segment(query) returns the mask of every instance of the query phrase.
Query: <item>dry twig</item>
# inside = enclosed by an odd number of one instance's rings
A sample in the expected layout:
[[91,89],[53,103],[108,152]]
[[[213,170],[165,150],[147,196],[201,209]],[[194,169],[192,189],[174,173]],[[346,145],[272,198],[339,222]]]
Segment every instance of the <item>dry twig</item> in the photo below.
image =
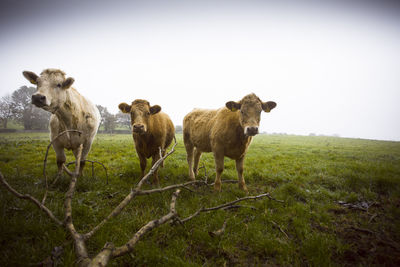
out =
[[272,220],[270,221],[279,229],[281,233],[283,233],[286,237],[287,238],[289,239],[289,237],[285,231],[280,227],[281,226],[274,221]]
[[237,203],[245,200],[249,200],[251,199],[255,200],[260,198],[267,197],[271,200],[272,200],[283,203],[285,201],[274,199],[276,198],[271,197],[269,193],[265,193],[255,196],[249,196],[237,199],[233,201],[217,206],[209,208],[205,208],[203,207],[198,210],[194,213],[186,218],[178,220],[180,221],[178,222],[184,223],[189,220],[190,220],[198,215],[202,212],[214,211],[215,210],[221,209],[225,209],[230,207]]
[[221,229],[211,232],[208,232],[211,237],[214,237],[222,235],[225,231],[227,222],[227,220],[225,220]]
[[[109,178],[108,177],[108,173],[107,169],[104,164],[98,161],[88,160],[87,159],[83,161],[88,162],[92,164],[92,178],[94,178],[94,165],[95,163],[101,165],[105,171],[106,177],[106,184],[108,185]],[[66,168],[67,167],[70,165],[75,164],[75,161],[71,162],[70,162],[66,164]]]
[[150,231],[156,227],[165,223],[177,216],[176,210],[175,205],[176,207],[176,200],[180,192],[179,188],[178,190],[177,189],[173,194],[172,199],[170,205],[170,212],[159,219],[153,220],[149,222],[138,231],[135,234],[127,243],[122,246],[115,249],[112,254],[113,257],[118,257],[130,252],[134,249],[133,248],[143,235]]
[[24,199],[28,200],[32,202],[48,215],[55,223],[59,225],[63,225],[63,223],[55,217],[55,215],[44,205],[38,200],[30,195],[28,194],[23,195],[10,186],[5,179],[2,173],[0,171],[0,182],[4,185],[6,189],[16,196],[17,198]]

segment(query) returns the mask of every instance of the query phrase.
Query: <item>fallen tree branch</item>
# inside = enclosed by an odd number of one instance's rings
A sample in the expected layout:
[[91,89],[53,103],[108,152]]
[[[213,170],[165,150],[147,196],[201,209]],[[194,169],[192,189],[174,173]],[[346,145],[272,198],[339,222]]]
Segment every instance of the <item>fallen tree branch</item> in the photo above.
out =
[[234,209],[241,208],[248,208],[253,210],[257,210],[256,208],[252,206],[242,205],[231,205],[233,206],[229,206],[222,209],[225,210]]
[[236,200],[213,207],[209,208],[205,208],[203,207],[198,210],[194,213],[186,218],[177,220],[181,223],[184,223],[199,215],[200,213],[222,209],[226,209],[231,207],[235,204],[239,202],[252,199],[255,200],[260,198],[267,197],[271,200],[272,200],[283,203],[285,201],[281,200],[278,200],[272,197],[271,197],[269,193],[266,193],[255,196],[249,196],[237,199]]
[[178,190],[177,189],[173,194],[172,199],[170,205],[170,212],[159,219],[153,220],[149,222],[138,231],[135,234],[126,244],[122,246],[117,248],[113,251],[112,255],[114,258],[117,257],[124,255],[132,251],[137,242],[139,241],[142,236],[156,227],[165,223],[177,216],[175,205],[176,205],[176,200],[180,192],[179,188]]
[[[108,177],[108,173],[107,169],[104,164],[98,161],[88,160],[87,159],[83,161],[88,162],[92,164],[92,178],[94,178],[94,165],[95,163],[101,165],[105,171],[106,177],[106,184],[108,185],[109,178]],[[66,168],[67,167],[70,165],[75,164],[75,161],[71,162],[70,162],[66,164]]]
[[28,200],[32,202],[37,206],[44,212],[57,224],[61,226],[63,225],[63,222],[62,222],[56,218],[54,214],[43,204],[40,201],[28,194],[23,195],[10,186],[5,179],[2,173],[0,171],[0,182],[4,185],[6,189],[16,196],[17,198],[24,199]]
[[175,143],[169,152],[159,159],[155,163],[150,170],[139,182],[134,189],[132,189],[130,193],[115,207],[113,211],[89,232],[83,235],[84,240],[88,239],[92,236],[106,223],[111,219],[115,217],[120,214],[125,207],[133,200],[136,195],[144,195],[153,193],[157,192],[161,192],[165,191],[179,187],[180,186],[171,186],[163,189],[145,190],[141,191],[140,189],[145,181],[156,171],[165,159],[175,152],[175,147],[177,143],[175,138]]
[[106,266],[111,258],[112,257],[112,253],[115,248],[114,244],[110,243],[112,242],[107,242],[103,248],[100,252],[100,253],[95,256],[92,260],[88,266],[91,267]]
[[173,189],[182,187],[182,188],[187,189],[189,188],[185,188],[189,185],[200,184],[204,184],[204,182],[200,180],[195,180],[197,181],[191,181],[184,183],[180,184],[176,184],[168,186],[162,188],[158,188],[147,190],[141,190],[136,192],[136,195],[148,195],[154,193],[159,193]]
[[[146,182],[150,176],[152,176],[156,170],[157,170],[167,157],[168,157],[173,153],[175,152],[175,148],[177,144],[175,136],[174,135],[174,140],[175,142],[171,149],[166,155],[162,157],[154,163],[154,164],[150,169],[148,173],[140,180],[136,186],[135,190],[140,190],[144,182]],[[161,151],[161,148],[160,149]]]
[[201,165],[203,166],[198,169],[199,170],[203,168],[204,168],[204,173],[205,181],[206,185],[208,182],[208,178],[207,169],[204,163]]
[[79,148],[78,153],[76,159],[76,170],[72,173],[70,185],[68,191],[66,192],[64,205],[65,211],[65,226],[70,234],[74,241],[74,245],[76,256],[77,254],[78,262],[82,265],[87,265],[89,258],[83,236],[77,232],[73,223],[72,216],[72,199],[76,188],[77,178],[79,174],[81,154],[82,154],[83,144],[81,144]]
[[283,233],[286,237],[287,238],[289,239],[289,237],[285,231],[280,227],[281,226],[274,221],[272,219],[271,221],[274,225],[275,226],[279,229],[281,233]]
[[211,237],[214,237],[222,235],[225,231],[227,222],[227,220],[225,220],[221,229],[211,232],[208,232]]

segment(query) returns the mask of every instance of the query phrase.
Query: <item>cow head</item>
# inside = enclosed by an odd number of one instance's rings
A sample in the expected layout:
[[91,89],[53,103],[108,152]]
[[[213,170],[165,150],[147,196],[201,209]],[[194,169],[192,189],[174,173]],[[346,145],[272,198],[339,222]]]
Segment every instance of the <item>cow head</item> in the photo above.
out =
[[234,112],[239,112],[239,118],[240,124],[244,130],[244,134],[248,136],[253,136],[259,133],[258,131],[260,120],[261,111],[269,112],[276,107],[276,103],[272,101],[263,102],[254,94],[249,94],[242,99],[238,102],[230,101],[226,103],[226,107],[230,110]]
[[32,104],[45,110],[49,111],[53,113],[66,101],[66,92],[74,82],[74,79],[70,77],[65,79],[65,74],[63,71],[56,69],[45,69],[38,77],[35,73],[28,71],[23,71],[23,76],[29,81],[37,86],[37,90],[32,96]]
[[158,105],[150,106],[149,101],[143,100],[138,99],[133,101],[131,105],[124,103],[119,104],[119,109],[124,113],[130,113],[131,119],[132,130],[134,133],[143,134],[147,132],[149,123],[150,116],[154,115],[161,111],[161,107]]

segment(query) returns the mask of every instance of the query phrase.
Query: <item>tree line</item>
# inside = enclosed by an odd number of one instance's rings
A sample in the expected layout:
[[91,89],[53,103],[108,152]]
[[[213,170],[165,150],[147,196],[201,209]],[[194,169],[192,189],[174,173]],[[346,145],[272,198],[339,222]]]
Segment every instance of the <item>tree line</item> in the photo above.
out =
[[[47,130],[51,114],[31,104],[31,100],[32,94],[36,91],[35,87],[22,86],[11,94],[8,94],[0,98],[0,128],[7,129],[11,121],[16,124],[23,126],[24,130]],[[100,131],[103,131],[113,133],[116,129],[125,130],[130,130],[130,119],[129,115],[119,112],[115,114],[110,113],[106,107],[97,104],[101,117]]]

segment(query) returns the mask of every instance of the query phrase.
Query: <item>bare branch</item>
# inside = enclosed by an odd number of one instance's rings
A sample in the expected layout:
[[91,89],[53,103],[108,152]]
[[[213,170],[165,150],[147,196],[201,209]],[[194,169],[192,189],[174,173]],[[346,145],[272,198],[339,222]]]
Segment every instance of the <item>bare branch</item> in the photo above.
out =
[[183,188],[187,189],[186,186],[196,184],[204,184],[204,182],[200,180],[195,180],[197,181],[191,181],[184,183],[180,184],[176,184],[168,186],[162,188],[158,188],[147,190],[141,190],[136,192],[137,195],[148,195],[154,193],[160,193],[169,190],[182,187]]
[[180,192],[179,188],[178,190],[177,189],[173,194],[172,199],[170,205],[170,212],[159,219],[153,220],[149,222],[138,231],[135,234],[126,244],[122,246],[115,249],[112,254],[113,258],[121,256],[131,252],[136,244],[144,234],[165,223],[177,216],[176,209],[175,210],[176,200]]
[[130,202],[135,196],[143,195],[147,195],[155,193],[159,193],[178,188],[183,187],[181,188],[185,188],[187,185],[198,184],[203,184],[203,182],[201,181],[191,181],[182,184],[178,184],[167,186],[163,188],[159,188],[148,190],[141,190],[137,191],[136,189],[131,190],[131,191],[119,205],[101,222],[96,226],[89,232],[83,235],[85,240],[89,239],[92,236],[107,222],[112,218],[115,217],[120,214],[120,213]]
[[154,173],[164,161],[165,159],[173,153],[175,152],[175,148],[177,144],[175,136],[174,137],[175,142],[174,144],[170,151],[164,156],[159,158],[151,168],[149,172],[140,180],[136,187],[136,190],[140,190],[143,184],[150,176],[154,174]]
[[249,196],[241,198],[235,200],[218,206],[210,208],[203,209],[203,211],[208,211],[215,210],[223,208],[225,208],[239,202],[246,200],[255,199],[253,200],[264,197],[268,197],[269,199],[274,200],[280,202],[285,202],[281,200],[277,200],[271,197],[269,193],[265,193],[255,196]]
[[204,172],[205,182],[207,185],[208,181],[208,176],[206,167],[204,163],[203,162],[202,167],[199,168],[199,170],[203,168],[204,168]]
[[197,216],[202,212],[204,208],[201,208],[194,213],[188,217],[187,217],[183,219],[179,219],[179,223],[183,224],[184,223],[187,221],[188,221]]
[[187,185],[195,183],[194,181],[179,185],[168,186],[164,188],[149,190],[139,190],[143,184],[154,172],[162,163],[168,156],[175,152],[174,148],[177,144],[175,139],[175,143],[169,152],[165,156],[160,158],[152,167],[148,173],[140,180],[136,187],[137,188],[132,189],[130,193],[124,198],[124,200],[119,203],[117,207],[115,207],[113,211],[89,232],[83,235],[84,240],[88,239],[92,236],[107,222],[114,217],[120,214],[125,207],[129,204],[136,195],[147,195],[152,193],[161,192],[173,189]]
[[[98,161],[88,160],[87,159],[83,161],[88,162],[92,164],[92,178],[93,176],[93,171],[94,173],[93,165],[96,163],[102,166],[105,171],[106,177],[106,184],[108,184],[108,179],[109,181],[108,175],[108,171],[104,164]],[[70,162],[66,164],[66,168],[67,167],[72,164],[73,164],[77,163],[74,161],[72,162]]]
[[28,194],[23,195],[18,192],[9,185],[5,179],[2,173],[0,171],[0,181],[5,187],[5,188],[17,197],[21,199],[26,199],[31,201],[32,202],[42,210],[57,224],[61,226],[63,225],[63,223],[55,217],[55,215],[44,205],[38,200]]
[[227,221],[227,219],[226,219],[223,224],[222,228],[218,230],[211,232],[209,232],[209,235],[212,237],[220,236],[221,235],[225,232]]
[[225,209],[233,207],[234,205],[235,204],[242,201],[247,200],[253,199],[254,200],[264,197],[268,197],[270,200],[274,200],[279,202],[283,202],[285,201],[274,199],[276,198],[271,197],[269,193],[265,193],[260,195],[254,196],[249,196],[237,199],[233,201],[217,206],[209,208],[201,208],[198,210],[193,214],[186,218],[182,219],[180,219],[180,222],[183,223],[195,217],[201,213],[202,212],[215,211],[213,210]]
[[126,196],[124,200],[120,202],[116,208],[102,221],[89,232],[83,235],[84,239],[85,240],[89,239],[94,234],[109,220],[114,217],[120,214],[123,209],[129,204],[132,199],[136,196],[137,192],[136,190],[131,190],[131,192]]
[[65,211],[65,226],[67,230],[68,230],[74,241],[75,248],[75,252],[78,257],[78,261],[82,264],[88,260],[88,255],[83,236],[77,232],[73,223],[72,218],[72,199],[75,192],[77,180],[77,176],[79,175],[80,161],[83,145],[81,144],[79,148],[77,157],[76,158],[76,168],[72,175],[70,185],[68,191],[66,192],[64,205]]
[[68,167],[64,164],[63,163],[62,167],[65,172],[70,176],[72,176],[70,177],[74,176],[74,173],[68,169]]
[[231,205],[233,206],[228,206],[222,209],[225,210],[231,209],[244,208],[248,208],[253,210],[257,210],[256,208],[252,206],[242,205]]
[[281,226],[274,221],[272,220],[270,221],[279,229],[281,233],[283,233],[286,237],[287,238],[289,239],[289,237],[285,231],[280,227]]
[[111,258],[112,254],[112,250],[113,251],[115,247],[113,243],[107,242],[103,248],[92,260],[88,266],[91,267],[106,266]]

